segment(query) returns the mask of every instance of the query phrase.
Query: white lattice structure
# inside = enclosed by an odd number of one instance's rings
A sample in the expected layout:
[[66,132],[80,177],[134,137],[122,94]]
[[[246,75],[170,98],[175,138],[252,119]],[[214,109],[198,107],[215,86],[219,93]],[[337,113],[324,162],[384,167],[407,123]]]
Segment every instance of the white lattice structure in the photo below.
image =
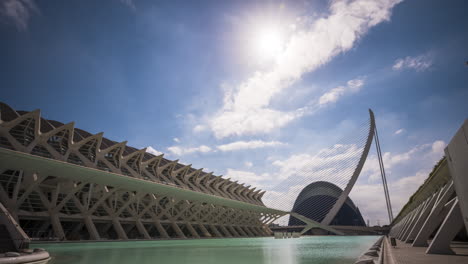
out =
[[179,238],[222,237],[246,237],[270,235],[267,225],[286,213],[265,207],[261,199],[265,192],[185,165],[148,153],[144,149],[139,150],[129,146],[124,142],[118,143],[103,137],[103,133],[92,134],[74,127],[74,123],[65,124],[42,118],[39,110],[28,112],[14,110],[5,104],[0,103],[0,201],[14,216],[28,235],[34,239],[74,240]]

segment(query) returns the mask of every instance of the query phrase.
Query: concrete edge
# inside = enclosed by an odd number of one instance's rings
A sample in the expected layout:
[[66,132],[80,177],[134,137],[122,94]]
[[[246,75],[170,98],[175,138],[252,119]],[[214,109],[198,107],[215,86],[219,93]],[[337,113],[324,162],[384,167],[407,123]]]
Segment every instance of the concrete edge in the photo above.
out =
[[383,260],[382,264],[398,264],[394,257],[393,247],[391,245],[389,241],[389,237],[385,236],[383,241],[383,245],[385,249],[383,252]]

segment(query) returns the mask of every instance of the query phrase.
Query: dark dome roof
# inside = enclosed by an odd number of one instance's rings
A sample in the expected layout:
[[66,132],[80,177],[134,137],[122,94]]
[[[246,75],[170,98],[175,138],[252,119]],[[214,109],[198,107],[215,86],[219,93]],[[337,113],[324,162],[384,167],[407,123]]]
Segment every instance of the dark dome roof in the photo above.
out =
[[[320,223],[333,206],[343,190],[337,186],[329,182],[323,181],[318,181],[310,184],[301,191],[296,200],[292,212],[298,213],[318,222]],[[333,225],[354,225],[365,226],[365,223],[359,209],[356,207],[351,199],[348,196],[345,202],[331,223]],[[303,222],[291,216],[289,222],[289,226],[298,225],[303,225]]]

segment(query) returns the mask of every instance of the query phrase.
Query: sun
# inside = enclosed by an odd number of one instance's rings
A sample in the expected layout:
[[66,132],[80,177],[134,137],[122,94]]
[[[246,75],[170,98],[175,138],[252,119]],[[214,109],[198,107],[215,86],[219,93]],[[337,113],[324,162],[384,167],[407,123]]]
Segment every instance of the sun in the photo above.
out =
[[266,60],[270,60],[274,59],[282,52],[284,41],[280,30],[274,27],[265,27],[260,29],[259,29],[253,37],[255,40],[254,44],[255,52],[260,60],[264,61]]

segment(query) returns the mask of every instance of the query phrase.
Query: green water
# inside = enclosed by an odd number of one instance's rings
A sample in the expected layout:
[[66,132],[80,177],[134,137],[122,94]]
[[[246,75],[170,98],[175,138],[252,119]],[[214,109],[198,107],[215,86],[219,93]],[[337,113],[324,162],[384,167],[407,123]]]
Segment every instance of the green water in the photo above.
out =
[[119,264],[123,263],[140,264],[158,263],[171,264],[187,263],[192,264],[260,264],[264,263],[291,264],[321,264],[352,263],[377,240],[377,236],[312,236],[293,239],[255,238],[220,239],[188,240],[156,241],[106,242],[49,244],[34,244],[33,247],[42,247],[49,251],[52,257],[50,264],[81,264],[108,263]]

